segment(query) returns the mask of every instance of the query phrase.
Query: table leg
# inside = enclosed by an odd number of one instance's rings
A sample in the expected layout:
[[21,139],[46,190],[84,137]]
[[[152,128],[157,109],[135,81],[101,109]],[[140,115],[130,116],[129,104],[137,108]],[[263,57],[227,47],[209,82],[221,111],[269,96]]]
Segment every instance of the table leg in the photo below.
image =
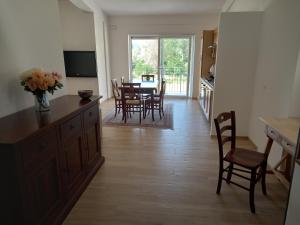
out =
[[155,121],[154,116],[154,103],[153,94],[152,96],[151,106],[152,114],[152,120]]
[[273,142],[273,139],[269,137],[268,136],[268,140],[265,150],[265,154],[269,155]]

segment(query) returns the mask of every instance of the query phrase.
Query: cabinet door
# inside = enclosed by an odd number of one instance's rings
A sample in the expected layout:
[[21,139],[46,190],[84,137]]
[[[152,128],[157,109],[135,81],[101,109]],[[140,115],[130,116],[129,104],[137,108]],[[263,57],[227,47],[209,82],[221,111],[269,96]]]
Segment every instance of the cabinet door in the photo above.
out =
[[84,143],[82,129],[81,117],[82,116],[78,115],[67,121],[61,125],[61,130],[62,152],[62,163],[63,179],[64,189],[67,196],[71,196],[76,189],[78,185],[80,185],[84,177]]
[[84,127],[86,144],[87,156],[86,154],[87,160],[87,164],[89,168],[93,167],[94,164],[98,161],[101,156],[101,148],[100,139],[101,139],[99,120],[100,115],[99,112],[98,104],[93,106],[84,112]]
[[52,220],[55,213],[61,207],[62,203],[62,196],[59,177],[58,160],[56,156],[45,162],[43,166],[29,175],[27,175],[25,183],[26,189],[25,195],[26,203],[25,210],[26,214],[25,217],[27,221],[26,224],[45,224]]
[[50,128],[41,134],[22,143],[21,148],[23,161],[24,195],[24,201],[23,205],[25,213],[24,216],[26,223],[24,224],[45,224],[46,221],[51,221],[54,213],[61,207],[63,201],[61,183],[61,177],[59,172],[58,143],[56,132],[54,128]]

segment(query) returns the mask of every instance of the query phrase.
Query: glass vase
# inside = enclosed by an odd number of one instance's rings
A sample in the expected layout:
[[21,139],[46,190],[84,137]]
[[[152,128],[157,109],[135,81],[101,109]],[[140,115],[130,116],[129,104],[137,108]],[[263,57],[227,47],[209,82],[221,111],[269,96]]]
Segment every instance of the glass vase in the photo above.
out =
[[36,95],[35,96],[35,107],[36,111],[41,112],[49,111],[50,109],[50,105],[47,93],[45,91],[44,93]]

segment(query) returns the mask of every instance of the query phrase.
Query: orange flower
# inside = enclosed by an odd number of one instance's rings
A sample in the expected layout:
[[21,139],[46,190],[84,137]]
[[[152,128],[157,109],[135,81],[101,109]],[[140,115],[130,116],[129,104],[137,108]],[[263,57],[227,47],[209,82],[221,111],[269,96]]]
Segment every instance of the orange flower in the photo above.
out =
[[46,74],[45,79],[46,83],[47,81],[48,86],[53,87],[54,86],[56,81],[52,75],[53,74]]
[[45,76],[44,72],[40,71],[33,71],[32,74],[32,78],[38,80],[43,79]]
[[37,85],[37,87],[41,90],[47,90],[48,88],[48,84],[46,80],[41,80]]
[[32,79],[28,79],[30,80],[26,81],[26,85],[28,86],[31,91],[35,91],[37,89],[37,85]]
[[58,81],[62,79],[62,76],[59,74],[55,72],[53,72],[52,75],[54,79],[54,80]]

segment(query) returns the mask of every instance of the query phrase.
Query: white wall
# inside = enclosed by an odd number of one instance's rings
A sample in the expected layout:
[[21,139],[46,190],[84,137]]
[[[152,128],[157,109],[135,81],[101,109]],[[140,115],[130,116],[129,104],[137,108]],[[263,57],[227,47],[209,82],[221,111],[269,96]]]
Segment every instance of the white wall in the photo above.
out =
[[199,95],[199,75],[200,67],[199,69],[200,55],[200,43],[202,30],[215,29],[218,25],[219,14],[204,14],[202,15],[192,15],[160,16],[112,16],[108,18],[109,24],[109,40],[110,48],[111,74],[112,78],[116,78],[120,81],[121,76],[129,76],[128,59],[128,35],[132,34],[141,35],[170,35],[191,34],[195,34],[196,49],[195,54],[195,68],[193,72],[195,74],[194,79],[194,87],[193,96],[196,97]]
[[226,0],[224,5],[223,6],[222,11],[225,12],[247,12],[260,11],[264,11],[273,0],[231,0]]
[[[58,4],[56,0],[51,1],[47,0],[29,0],[25,1],[9,0],[1,0],[0,3],[0,58],[0,100],[1,104],[0,113],[0,117],[12,113],[30,106],[34,103],[32,94],[24,91],[20,84],[19,75],[24,71],[34,67],[40,67],[47,71],[55,71],[64,74],[64,67],[62,41],[60,30],[59,19]],[[54,96],[50,96],[51,98],[63,95],[66,90],[66,86],[62,90],[55,92]]]
[[[59,0],[59,4],[60,18],[62,30],[63,42],[63,46],[64,50],[94,51],[96,50],[95,32],[94,23],[93,13],[91,12],[84,11],[76,6],[68,0]],[[94,95],[99,95],[98,86],[98,78],[78,78],[68,77],[67,80],[68,90],[68,94],[77,94],[77,90],[88,89],[93,90]]]
[[[251,107],[253,93],[257,59],[262,13],[258,12],[237,13],[222,13],[220,19],[218,44],[215,81],[215,87],[213,107],[213,118],[215,118],[219,113],[232,110],[236,110],[237,128],[237,136],[248,136]],[[214,125],[212,123],[212,133],[215,133]]]
[[299,51],[297,63],[297,66],[293,86],[290,104],[289,115],[289,116],[294,117],[300,117],[300,103],[299,99],[300,95],[300,49]]
[[98,80],[99,94],[103,96],[102,101],[106,100],[107,98],[111,97],[110,78],[111,77],[110,72],[110,61],[109,52],[107,24],[107,16],[103,13],[96,0],[83,0],[86,5],[92,10],[94,14],[95,34],[96,46],[97,58],[98,76]]
[[296,164],[294,170],[294,172],[292,184],[289,198],[289,202],[287,212],[285,225],[294,225],[299,224],[300,218],[299,210],[300,208],[300,168],[299,164]]
[[[250,137],[258,147],[259,151],[264,151],[266,140],[266,136],[264,133],[264,125],[257,119],[262,116],[288,117],[290,113],[291,96],[293,92],[293,84],[295,79],[295,75],[300,45],[300,28],[296,25],[300,18],[300,1],[296,0],[289,0],[285,1],[279,0],[274,0],[266,10],[263,15],[262,30],[258,59],[254,92],[250,124]],[[277,147],[272,149],[268,162],[272,165],[281,157],[281,153]]]

